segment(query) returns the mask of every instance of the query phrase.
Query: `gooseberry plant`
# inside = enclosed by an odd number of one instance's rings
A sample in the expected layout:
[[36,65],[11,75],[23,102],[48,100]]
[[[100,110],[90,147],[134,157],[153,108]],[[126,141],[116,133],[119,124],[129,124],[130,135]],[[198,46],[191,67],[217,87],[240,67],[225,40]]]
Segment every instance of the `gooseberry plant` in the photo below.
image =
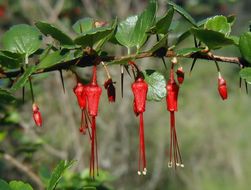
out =
[[[160,101],[166,97],[167,110],[170,114],[170,132],[169,167],[184,167],[175,124],[175,114],[178,110],[178,100],[180,88],[185,78],[185,73],[178,60],[186,57],[192,60],[190,75],[197,61],[202,59],[210,61],[215,64],[218,75],[218,88],[219,96],[224,100],[228,99],[227,84],[220,70],[219,62],[223,62],[235,64],[240,68],[240,87],[243,80],[246,85],[251,82],[251,32],[247,31],[239,36],[231,36],[231,29],[236,19],[233,15],[227,16],[217,15],[198,22],[185,10],[171,1],[167,1],[168,9],[162,16],[158,17],[158,5],[157,0],[149,0],[148,4],[142,13],[129,17],[124,20],[115,19],[111,21],[100,21],[89,17],[78,20],[72,27],[76,35],[70,36],[52,24],[42,21],[37,21],[34,26],[23,24],[12,26],[1,38],[3,49],[0,50],[0,80],[9,79],[8,85],[2,85],[0,90],[1,104],[7,104],[13,101],[15,92],[22,89],[24,94],[27,82],[31,92],[33,117],[36,125],[42,127],[43,122],[42,113],[46,108],[38,103],[33,92],[32,80],[36,75],[55,71],[59,71],[63,83],[62,71],[71,71],[76,80],[76,86],[72,87],[77,99],[81,114],[80,134],[86,134],[87,130],[91,148],[90,165],[90,174],[92,178],[99,174],[98,163],[98,155],[96,129],[96,119],[98,115],[99,103],[103,89],[107,90],[108,101],[112,103],[116,100],[115,84],[107,68],[119,65],[121,74],[121,93],[123,97],[124,69],[128,72],[133,80],[131,88],[134,99],[132,103],[132,110],[139,119],[139,157],[138,174],[147,175],[143,114],[145,111],[146,101]],[[138,59],[148,58],[148,56],[163,61],[165,69],[169,69],[169,76],[165,76],[154,69],[142,71],[136,63]],[[190,24],[176,40],[170,39],[176,21],[173,19],[176,14],[180,15],[180,19],[185,19]],[[234,46],[240,51],[241,57],[228,57],[215,54],[218,50],[227,46]],[[127,49],[128,55],[115,56],[108,53],[103,45],[120,46]],[[87,67],[93,67],[92,77],[89,83],[85,83],[82,76],[77,75],[76,69],[83,69]],[[103,83],[104,89],[97,83],[97,69],[104,69],[108,79]],[[190,36],[194,37],[194,43],[187,48],[179,48],[179,44]],[[145,45],[153,36],[157,41],[147,50]],[[46,40],[49,35],[54,40],[50,43]],[[169,58],[171,64],[165,64]]]

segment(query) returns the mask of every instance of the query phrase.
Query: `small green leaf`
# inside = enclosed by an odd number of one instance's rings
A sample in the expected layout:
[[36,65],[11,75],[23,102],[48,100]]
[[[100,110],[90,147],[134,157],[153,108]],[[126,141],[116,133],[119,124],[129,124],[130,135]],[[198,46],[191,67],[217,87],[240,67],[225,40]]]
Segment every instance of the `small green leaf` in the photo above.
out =
[[201,51],[203,49],[201,48],[197,48],[193,47],[195,48],[185,48],[178,50],[176,50],[176,55],[179,56],[187,56]]
[[14,101],[15,101],[15,97],[13,97],[11,93],[8,91],[4,89],[1,89],[0,87],[0,97],[1,103],[6,104],[10,103]]
[[51,53],[44,57],[43,58],[39,64],[37,70],[49,68],[55,66],[60,63],[73,60],[81,57],[82,55],[82,53],[76,55],[75,53],[66,49],[62,49],[64,50],[58,50],[52,53]]
[[160,73],[154,70],[146,70],[143,72],[144,78],[145,76],[145,80],[148,84],[148,87],[147,100],[152,101],[159,101],[166,97],[166,81],[164,76]]
[[147,31],[152,27],[154,23],[156,18],[157,4],[156,0],[149,0],[149,3],[146,9],[140,14],[136,23],[134,31],[132,35],[133,42],[137,48],[138,49],[142,46],[143,46],[146,41],[148,36]]
[[24,24],[19,24],[21,25],[16,25],[12,27],[4,34],[2,39],[3,43],[3,47],[7,50],[14,53],[30,55],[34,53],[34,52],[38,50],[42,42],[42,37],[40,33],[35,27]]
[[197,23],[196,22],[190,14],[181,7],[173,2],[168,0],[168,4],[171,5],[174,9],[175,10],[188,21],[193,25],[196,27],[197,27]]
[[228,22],[227,18],[224,16],[215,16],[211,18],[207,20],[207,21],[204,26],[205,29],[211,30],[223,33],[224,34],[226,35],[224,36],[229,36],[229,35],[231,31],[231,26]]
[[0,189],[3,190],[11,190],[11,189],[8,183],[1,179],[0,180]]
[[239,45],[240,51],[245,60],[251,65],[251,32],[247,32],[245,33],[240,36]]
[[239,74],[241,78],[245,80],[250,84],[251,84],[251,68],[244,68],[243,70],[242,68]]
[[0,52],[0,66],[8,69],[15,69],[20,67],[20,61],[17,59],[15,59],[4,54],[5,53]]
[[92,18],[87,17],[82,19],[81,19],[76,22],[72,27],[75,32],[79,34],[85,33],[93,29],[94,29],[94,19]]
[[231,26],[235,23],[236,19],[236,16],[234,15],[231,15],[227,16],[227,21]]
[[150,28],[150,32],[154,34],[156,33],[159,34],[164,34],[168,33],[169,29],[170,26],[173,18],[174,10],[173,8],[170,8],[165,15],[158,20],[154,26]]
[[33,188],[27,183],[25,183],[21,181],[11,181],[9,184],[11,188],[11,190],[33,190]]
[[192,28],[191,31],[199,40],[206,44],[209,48],[210,49],[218,49],[224,46],[230,45],[234,45],[235,43],[233,39],[227,37],[222,33],[211,30],[200,29]]
[[56,187],[58,183],[62,177],[65,171],[71,167],[73,165],[74,161],[63,161],[65,160],[61,161],[53,171],[50,179],[49,182],[47,189],[48,190],[54,190]]
[[26,83],[28,79],[32,74],[32,73],[36,71],[36,66],[32,65],[34,66],[29,66],[16,82],[14,84],[11,89],[12,93],[13,92],[23,87]]
[[119,23],[117,29],[115,36],[116,39],[119,43],[128,48],[135,46],[134,42],[133,41],[133,35],[134,29],[138,19],[138,17],[136,14],[135,16],[131,16],[126,19],[126,20]]
[[95,28],[85,33],[84,33],[78,37],[74,40],[75,43],[84,47],[90,46],[90,47],[94,46],[94,44],[98,42],[103,39],[104,39],[114,31],[114,26],[103,26],[105,27],[101,27]]
[[75,45],[72,39],[66,34],[55,26],[54,26],[51,24],[44,22],[38,21],[40,22],[35,23],[36,27],[45,35],[49,35],[60,43],[63,47],[67,48],[71,48],[70,49],[75,47]]

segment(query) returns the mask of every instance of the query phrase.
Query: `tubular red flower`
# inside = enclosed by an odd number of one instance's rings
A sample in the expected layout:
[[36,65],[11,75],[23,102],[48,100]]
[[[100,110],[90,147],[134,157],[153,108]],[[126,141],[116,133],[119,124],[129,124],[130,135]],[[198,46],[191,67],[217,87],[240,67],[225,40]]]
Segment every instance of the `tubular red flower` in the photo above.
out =
[[90,177],[91,175],[94,179],[95,173],[95,162],[96,160],[97,175],[99,175],[98,166],[98,161],[97,146],[96,127],[96,117],[98,114],[98,109],[100,98],[102,92],[102,88],[97,84],[96,65],[95,65],[93,69],[93,73],[92,82],[88,85],[87,85],[85,89],[87,101],[87,104],[88,112],[92,119],[91,124],[92,131],[91,140],[91,149],[90,168]]
[[73,90],[77,98],[80,109],[82,110],[86,108],[86,100],[85,91],[85,87],[82,83],[78,82],[76,86],[75,86]]
[[140,136],[139,141],[139,158],[138,173],[140,176],[142,172],[145,176],[147,171],[146,166],[146,159],[145,150],[144,131],[143,112],[145,112],[146,99],[147,97],[148,85],[141,77],[137,77],[139,78],[132,84],[132,89],[134,97],[134,101],[133,106],[134,112],[136,115],[136,116],[140,115],[140,119],[139,136]]
[[184,166],[182,162],[181,154],[180,152],[178,140],[176,132],[175,123],[175,111],[178,111],[178,99],[179,87],[175,81],[174,78],[173,64],[170,73],[170,77],[166,87],[167,91],[166,104],[167,102],[167,109],[170,113],[170,140],[169,159],[170,159],[168,165],[170,167],[172,167],[174,161],[175,167],[175,169],[177,165],[178,166],[184,167]]
[[42,126],[42,118],[41,114],[39,110],[39,108],[37,104],[33,103],[32,107],[33,111],[33,118],[35,122],[36,125],[40,127]]
[[224,100],[228,98],[227,87],[226,82],[220,75],[218,78],[218,91],[222,99]]

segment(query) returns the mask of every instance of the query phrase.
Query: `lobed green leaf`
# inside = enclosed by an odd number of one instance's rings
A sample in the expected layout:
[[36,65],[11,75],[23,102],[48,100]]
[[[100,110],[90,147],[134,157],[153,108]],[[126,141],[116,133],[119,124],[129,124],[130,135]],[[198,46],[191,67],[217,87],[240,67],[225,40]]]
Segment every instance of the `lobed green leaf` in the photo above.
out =
[[42,41],[42,37],[41,34],[35,27],[24,24],[20,24],[12,27],[5,33],[4,34],[2,40],[4,49],[14,53],[30,55],[37,51],[41,45]]
[[164,76],[160,73],[154,70],[144,70],[143,73],[145,80],[148,84],[148,87],[147,100],[152,101],[159,101],[166,97],[166,81]]

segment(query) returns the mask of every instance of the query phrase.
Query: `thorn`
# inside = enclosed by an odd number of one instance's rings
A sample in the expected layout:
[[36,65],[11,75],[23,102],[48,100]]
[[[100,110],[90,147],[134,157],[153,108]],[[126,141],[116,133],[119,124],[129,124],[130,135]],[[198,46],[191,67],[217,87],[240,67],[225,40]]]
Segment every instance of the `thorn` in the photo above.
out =
[[126,64],[125,68],[129,76],[132,77],[130,72],[129,71],[129,66],[127,65]]
[[164,57],[161,57],[163,63],[166,70],[167,70],[166,62],[165,61]]
[[245,81],[245,86],[247,95],[248,93],[248,85],[246,79]]
[[242,84],[242,78],[240,76],[239,81],[239,87],[241,90]]
[[60,74],[61,81],[63,89],[64,94],[65,92],[65,88],[63,75],[62,70],[59,70]]
[[24,105],[25,99],[25,87],[23,87],[22,90],[22,101]]
[[197,58],[196,56],[193,60],[193,62],[189,72],[189,76],[191,76],[191,73],[197,60]]
[[123,90],[124,76],[124,69],[123,65],[120,65],[121,73],[121,95],[123,99]]

